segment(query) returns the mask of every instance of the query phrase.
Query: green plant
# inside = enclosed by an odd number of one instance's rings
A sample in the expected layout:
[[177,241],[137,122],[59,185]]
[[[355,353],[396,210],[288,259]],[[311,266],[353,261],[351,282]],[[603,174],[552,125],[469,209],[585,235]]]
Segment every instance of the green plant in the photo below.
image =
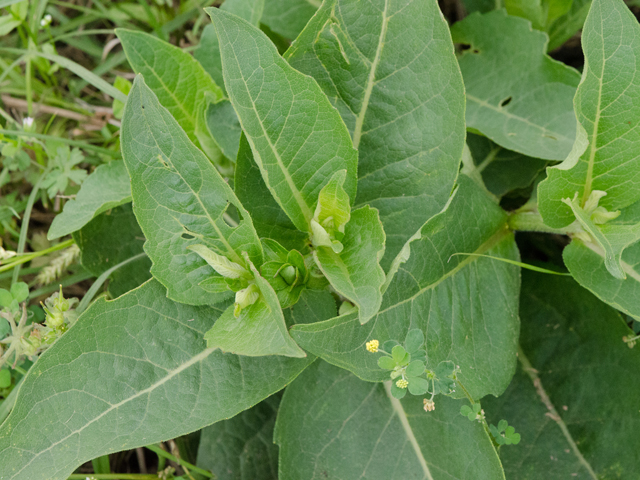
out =
[[[112,27],[134,75],[95,68],[93,72],[55,52],[62,10],[12,1],[1,26],[25,47],[5,46],[0,51],[21,56],[1,74],[17,90],[18,63],[25,62],[27,117],[20,123],[3,110],[1,186],[30,185],[26,195],[3,198],[0,280],[0,342],[6,346],[0,378],[0,479],[87,478],[80,465],[91,460],[94,478],[382,479],[393,478],[639,478],[637,410],[640,318],[640,87],[635,66],[640,60],[640,26],[623,0],[464,1],[471,14],[449,26],[436,0],[343,0],[305,1],[227,0],[221,6],[201,1],[177,11],[165,2],[97,2],[83,15],[97,15]],[[85,85],[57,85],[71,71],[92,85],[93,102],[107,103],[113,118],[81,141],[68,141],[63,124],[33,118],[33,97],[46,98],[47,87],[62,94],[56,101],[71,108],[68,98]],[[139,450],[140,473],[111,474],[110,453],[144,447],[156,454],[156,473],[148,474]],[[547,54],[583,27],[581,41],[585,59],[582,73]],[[27,305],[58,281],[72,285],[95,276],[79,303],[58,289],[40,308]],[[28,233],[34,204],[57,210],[45,240]],[[178,445],[170,453],[156,444],[173,439]],[[32,273],[37,292],[19,280]],[[181,49],[178,38],[200,44]],[[66,274],[79,258],[82,271]],[[91,56],[90,40],[77,47]]]

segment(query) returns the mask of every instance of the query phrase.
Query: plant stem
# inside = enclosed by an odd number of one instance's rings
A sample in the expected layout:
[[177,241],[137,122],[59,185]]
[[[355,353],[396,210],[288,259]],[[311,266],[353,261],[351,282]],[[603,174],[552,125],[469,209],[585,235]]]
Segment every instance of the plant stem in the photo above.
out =
[[144,447],[152,451],[158,455],[175,462],[182,466],[187,468],[191,470],[208,478],[215,478],[215,475],[208,471],[200,468],[185,461],[176,457],[168,452],[167,452],[156,445],[149,445]]
[[[23,254],[25,248],[31,213],[34,204],[41,184],[46,176],[50,172],[48,167],[40,176],[38,180],[34,186],[28,199],[21,225],[20,236],[18,244],[17,253],[19,255]],[[19,279],[21,264],[21,263],[17,265],[14,271],[11,284],[15,284]],[[0,271],[8,270],[6,268],[2,267]]]
[[[15,260],[8,264],[0,266],[0,272],[4,272],[16,268],[13,273],[13,278],[12,283],[15,283],[20,273],[18,267],[34,259],[48,254],[68,247],[73,245],[74,241],[71,239],[62,242],[47,249],[26,254],[20,254],[19,256],[13,257]],[[21,240],[22,238],[22,227],[21,229]],[[26,212],[25,217],[26,219]]]
[[[27,112],[29,117],[31,118],[33,109],[32,86],[32,59],[30,55],[26,55],[26,60],[25,83],[27,102]],[[32,42],[33,41],[29,40],[29,50],[31,50]]]
[[95,474],[109,474],[111,473],[109,457],[108,455],[104,455],[91,460],[91,461]]
[[[496,450],[500,448],[500,446],[492,435],[487,422],[483,417],[481,422],[483,426],[486,433],[490,439],[493,445]],[[473,398],[468,391],[456,376],[456,385],[460,387],[471,404],[474,405],[480,402],[475,402]]]
[[581,228],[576,224],[572,224],[562,229],[552,228],[544,224],[541,215],[536,212],[526,211],[513,214],[509,218],[508,225],[511,230],[518,231],[526,231],[541,232],[555,234],[567,235],[579,232]]

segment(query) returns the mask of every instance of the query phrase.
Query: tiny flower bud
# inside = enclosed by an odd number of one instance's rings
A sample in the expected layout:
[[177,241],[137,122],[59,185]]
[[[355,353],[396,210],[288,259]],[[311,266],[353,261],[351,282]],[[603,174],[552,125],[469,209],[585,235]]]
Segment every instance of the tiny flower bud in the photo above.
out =
[[423,407],[426,412],[434,411],[435,409],[435,402],[431,399],[424,398],[423,401],[424,407]]
[[235,301],[234,315],[236,318],[241,314],[241,310],[253,304],[258,300],[259,296],[259,289],[255,284],[251,284],[246,288],[236,292]]
[[49,14],[47,14],[41,19],[40,24],[42,28],[48,27],[52,22],[52,16]]
[[30,117],[25,117],[23,120],[23,127],[25,131],[27,131],[31,132],[35,130],[35,125],[34,118]]
[[368,352],[374,353],[378,352],[379,348],[379,341],[374,339],[366,343],[366,348]]
[[403,389],[407,388],[408,384],[408,381],[402,378],[396,382],[396,386],[399,388]]
[[288,285],[292,285],[295,282],[296,278],[296,269],[293,265],[288,265],[279,272],[281,276],[285,281]]

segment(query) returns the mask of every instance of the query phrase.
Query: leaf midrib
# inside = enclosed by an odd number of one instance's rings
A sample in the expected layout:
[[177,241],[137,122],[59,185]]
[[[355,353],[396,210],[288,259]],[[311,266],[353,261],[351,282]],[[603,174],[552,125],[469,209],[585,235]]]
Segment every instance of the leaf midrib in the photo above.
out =
[[168,93],[178,106],[186,118],[188,120],[195,130],[196,120],[185,107],[185,106],[165,83],[162,79],[156,72],[154,67],[150,65],[144,57],[140,53],[136,48],[136,52],[143,62],[151,71],[151,72],[161,85],[165,92]]
[[[599,79],[598,97],[597,104],[593,126],[593,132],[589,143],[590,149],[587,167],[587,174],[585,180],[583,195],[581,203],[581,206],[584,206],[590,195],[593,181],[593,172],[595,161],[595,157],[597,150],[597,139],[599,126],[599,122],[601,117],[602,95],[604,81],[604,71],[606,62],[604,48],[603,44],[602,53],[602,67]],[[589,72],[588,58],[585,54],[585,72]],[[602,37],[602,21],[600,22],[601,28],[600,34]]]
[[425,459],[419,444],[413,432],[413,430],[409,422],[405,411],[400,401],[391,395],[391,381],[388,380],[383,383],[385,391],[393,409],[396,414],[411,445],[421,466],[424,473],[424,479],[429,480],[434,480],[430,472],[426,459]]
[[382,24],[375,56],[371,66],[366,85],[361,109],[356,119],[353,138],[353,144],[354,148],[358,149],[362,134],[362,130],[372,91],[375,84],[375,78],[376,72],[381,56],[388,27],[388,22],[390,17],[387,16],[389,0],[385,0],[385,5],[382,14]]
[[[306,203],[284,164],[279,153],[273,144],[264,126],[259,114],[245,78],[241,75],[240,77],[244,86],[259,125],[268,144],[277,162],[277,165],[281,171],[292,193],[294,198],[300,209],[305,219],[307,231],[311,233],[310,222],[313,217],[310,207]],[[268,184],[268,175],[262,163],[262,159],[258,153],[255,157],[260,168],[271,191],[273,192],[272,186]],[[239,69],[240,63],[234,48],[231,49]],[[246,131],[242,117],[238,114],[238,119],[244,131]],[[253,139],[247,135],[248,141],[253,145]],[[274,191],[274,195],[279,201],[279,198]],[[228,38],[226,43],[231,44]],[[287,83],[291,84],[288,78]]]
[[526,356],[521,346],[518,344],[518,358],[521,364],[523,370],[531,380],[538,396],[549,412],[550,416],[556,423],[561,430],[566,440],[580,463],[594,480],[598,480],[598,477],[589,463],[584,457],[580,451],[576,443],[573,439],[565,423],[562,419],[543,387],[541,379]]
[[[208,210],[203,203],[199,195],[186,180],[174,164],[171,158],[163,152],[155,136],[150,129],[153,138],[157,148],[171,164],[171,165],[176,173],[193,194],[194,197],[201,207],[205,215],[216,232],[221,242],[225,247],[228,253],[234,261],[244,264],[243,260],[241,258],[232,247],[211,216]],[[147,125],[151,125],[146,118],[147,112],[142,108],[142,114],[145,118]],[[197,169],[202,173],[199,164]],[[213,175],[217,175],[216,171]],[[168,126],[165,121],[165,125]]]

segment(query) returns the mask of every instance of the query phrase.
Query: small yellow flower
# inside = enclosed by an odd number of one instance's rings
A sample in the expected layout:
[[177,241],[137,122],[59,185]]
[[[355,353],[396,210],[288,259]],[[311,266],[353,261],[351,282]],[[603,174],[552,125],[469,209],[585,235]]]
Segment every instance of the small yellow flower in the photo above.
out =
[[435,402],[431,399],[424,398],[423,401],[424,406],[424,410],[427,412],[434,411],[435,409]]
[[374,353],[378,352],[379,346],[379,341],[374,339],[366,343],[366,348],[368,352]]
[[402,389],[407,388],[408,384],[408,381],[402,378],[396,382],[396,385],[397,387]]

